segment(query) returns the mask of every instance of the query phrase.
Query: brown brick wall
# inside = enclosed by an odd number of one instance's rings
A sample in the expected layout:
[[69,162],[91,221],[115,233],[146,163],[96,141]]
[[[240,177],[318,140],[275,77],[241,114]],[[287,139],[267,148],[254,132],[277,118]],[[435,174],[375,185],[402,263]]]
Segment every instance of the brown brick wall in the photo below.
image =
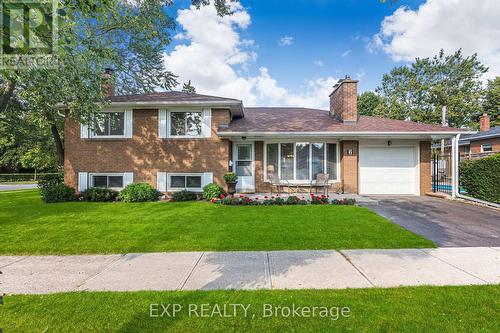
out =
[[[342,185],[345,193],[358,193],[358,167],[359,145],[359,141],[341,141],[341,173]],[[348,150],[350,149],[354,150],[352,155],[348,155]]]
[[493,147],[493,151],[496,152],[500,152],[500,138],[490,138],[492,139],[488,139],[473,141],[471,141],[470,146],[470,151],[472,154],[481,153],[481,145],[486,144],[491,144]]
[[77,189],[77,182],[78,172],[134,172],[134,182],[146,182],[157,188],[157,172],[214,172],[214,182],[224,185],[223,176],[228,169],[228,162],[230,158],[230,145],[228,140],[220,139],[216,133],[219,124],[227,124],[230,120],[230,114],[228,110],[212,109],[212,137],[201,139],[158,139],[158,110],[133,110],[133,137],[129,139],[80,139],[80,124],[69,117],[65,118],[65,165],[65,183]]
[[353,80],[348,80],[342,82],[338,88],[330,95],[330,114],[340,121],[349,122],[357,122],[358,118],[357,105],[357,81]]
[[420,171],[420,195],[424,195],[428,192],[431,192],[431,141],[420,141],[420,159],[419,163]]

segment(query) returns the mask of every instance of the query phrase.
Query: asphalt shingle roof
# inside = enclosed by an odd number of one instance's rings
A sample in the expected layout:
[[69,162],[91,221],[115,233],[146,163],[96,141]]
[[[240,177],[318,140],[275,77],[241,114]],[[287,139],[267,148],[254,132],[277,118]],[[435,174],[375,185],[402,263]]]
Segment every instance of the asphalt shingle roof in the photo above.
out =
[[431,131],[446,132],[466,131],[466,129],[462,129],[398,120],[365,116],[360,116],[358,122],[354,124],[345,124],[333,118],[329,115],[329,111],[324,110],[304,108],[266,107],[248,107],[244,109],[244,118],[233,120],[227,128],[220,128],[219,132],[326,132],[330,131],[335,132],[423,132]]
[[499,126],[491,128],[489,131],[474,133],[476,134],[470,134],[462,135],[460,141],[473,141],[485,136],[490,136],[488,137],[495,136],[500,137],[500,126]]
[[199,102],[222,101],[227,101],[242,102],[240,100],[214,96],[187,93],[175,91],[169,91],[167,92],[159,92],[147,94],[126,95],[114,96],[110,97],[111,102],[177,102]]

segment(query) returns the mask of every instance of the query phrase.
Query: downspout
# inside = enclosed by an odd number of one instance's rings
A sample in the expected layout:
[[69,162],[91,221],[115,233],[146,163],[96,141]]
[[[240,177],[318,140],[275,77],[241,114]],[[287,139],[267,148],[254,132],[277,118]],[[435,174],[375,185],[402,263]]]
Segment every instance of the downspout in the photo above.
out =
[[451,152],[452,158],[452,198],[454,199],[458,194],[459,196],[459,153],[458,148],[459,140],[461,135],[460,133],[458,134],[452,138],[452,148]]

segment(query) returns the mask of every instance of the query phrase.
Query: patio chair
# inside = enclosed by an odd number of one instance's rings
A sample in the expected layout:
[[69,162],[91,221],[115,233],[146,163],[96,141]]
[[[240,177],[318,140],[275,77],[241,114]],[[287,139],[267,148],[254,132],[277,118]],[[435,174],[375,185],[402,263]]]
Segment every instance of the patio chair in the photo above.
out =
[[309,185],[310,185],[310,191],[312,194],[312,187],[315,187],[315,193],[317,193],[317,188],[319,187],[323,187],[323,194],[328,195],[329,193],[329,174],[319,173],[316,175],[316,179],[312,180]]
[[277,188],[278,194],[281,194],[282,187],[285,186],[290,187],[290,183],[286,180],[280,180],[277,174],[273,173],[268,173],[268,181],[271,185],[271,195],[273,192],[273,186],[276,186]]

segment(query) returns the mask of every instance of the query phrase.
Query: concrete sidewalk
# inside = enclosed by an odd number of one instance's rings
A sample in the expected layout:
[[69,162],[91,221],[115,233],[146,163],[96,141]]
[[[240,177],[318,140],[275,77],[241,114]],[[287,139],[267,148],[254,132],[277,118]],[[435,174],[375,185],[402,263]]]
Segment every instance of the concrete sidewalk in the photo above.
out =
[[352,288],[388,287],[419,285],[452,285],[495,284],[500,283],[500,248],[470,247],[464,248],[411,249],[393,250],[344,250],[249,252],[211,252],[155,253],[115,255],[41,256],[0,256],[0,293],[15,294],[38,294],[75,291],[196,290],[231,289],[259,289]]

